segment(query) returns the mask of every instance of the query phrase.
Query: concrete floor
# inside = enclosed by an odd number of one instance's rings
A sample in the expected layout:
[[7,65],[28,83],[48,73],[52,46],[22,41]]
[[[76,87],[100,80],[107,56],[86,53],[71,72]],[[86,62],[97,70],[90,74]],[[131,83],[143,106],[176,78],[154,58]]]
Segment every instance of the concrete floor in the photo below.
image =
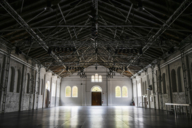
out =
[[190,121],[184,116],[180,116],[176,120],[172,114],[167,116],[165,112],[152,109],[147,109],[132,107],[103,107],[97,106],[95,107],[60,107],[45,109],[41,109],[33,111],[24,111],[19,113],[17,112],[2,114],[0,114],[0,128],[102,128],[158,128],[176,128],[174,127],[181,128],[192,128],[192,121]]

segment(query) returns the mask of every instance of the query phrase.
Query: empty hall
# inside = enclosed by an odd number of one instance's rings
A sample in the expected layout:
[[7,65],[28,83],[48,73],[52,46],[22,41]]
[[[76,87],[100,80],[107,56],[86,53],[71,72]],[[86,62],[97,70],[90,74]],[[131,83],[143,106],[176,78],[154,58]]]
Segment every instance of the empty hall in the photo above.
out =
[[192,128],[192,0],[85,0],[0,0],[0,128],[163,128]]

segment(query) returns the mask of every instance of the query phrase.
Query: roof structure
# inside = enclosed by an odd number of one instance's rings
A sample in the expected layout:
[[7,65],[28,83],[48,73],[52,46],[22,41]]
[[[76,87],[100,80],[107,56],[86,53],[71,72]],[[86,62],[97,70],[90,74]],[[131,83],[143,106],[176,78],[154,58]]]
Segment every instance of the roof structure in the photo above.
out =
[[166,54],[170,54],[183,45],[182,41],[192,33],[192,11],[191,0],[106,0],[0,0],[0,38],[5,41],[18,51],[22,51],[22,53],[36,60],[48,69],[61,76],[64,77],[77,71],[78,67],[87,67],[94,64],[102,65],[108,68],[112,67],[118,72],[129,77],[151,63],[156,59],[161,57]]

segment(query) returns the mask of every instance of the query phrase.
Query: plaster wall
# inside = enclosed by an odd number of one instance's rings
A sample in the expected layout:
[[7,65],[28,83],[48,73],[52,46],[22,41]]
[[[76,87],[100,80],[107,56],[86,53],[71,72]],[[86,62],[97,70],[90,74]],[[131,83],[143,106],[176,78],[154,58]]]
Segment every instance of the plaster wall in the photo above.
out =
[[[131,82],[130,78],[124,77],[123,78],[120,74],[116,73],[116,77],[115,75],[114,78],[107,78],[106,76],[108,71],[109,70],[102,66],[97,66],[98,68],[96,71],[95,66],[91,66],[87,68],[86,67],[85,72],[88,78],[81,78],[76,74],[71,75],[70,77],[66,77],[62,79],[61,86],[61,100],[60,105],[63,106],[65,105],[74,106],[72,105],[77,106],[81,105],[86,106],[91,106],[92,104],[91,97],[92,95],[91,90],[94,86],[98,86],[102,88],[102,102],[103,100],[102,106],[112,105],[117,106],[128,105],[131,103],[132,97],[132,89]],[[129,94],[127,98],[115,98],[115,87],[117,86],[121,86],[119,87],[126,86],[128,89],[128,94]],[[79,90],[79,93],[77,98],[69,97],[65,97],[65,90],[66,86],[71,86],[71,89],[73,86],[77,86]],[[96,74],[94,73],[98,73],[98,75],[102,75],[102,82],[91,82],[91,76],[94,75]]]
[[[44,104],[44,99],[45,81],[53,81],[58,89],[60,88],[60,78],[59,78],[51,73],[50,72],[46,72],[45,68],[41,67],[40,68],[40,86],[39,83],[38,74],[38,69],[37,65],[31,66],[32,63],[31,60],[27,60],[21,55],[16,55],[13,53],[11,53],[10,64],[8,76],[8,82],[6,91],[6,95],[5,100],[6,98],[5,107],[5,112],[9,112],[20,111],[39,108],[45,107]],[[0,50],[0,86],[4,85],[5,79],[5,70],[3,70],[6,66],[5,60],[7,59],[6,53],[7,52],[1,49]],[[0,111],[2,111],[3,101],[3,92],[0,92]],[[29,74],[30,75],[29,86],[30,91],[27,93],[27,88],[28,82],[27,74]],[[53,103],[49,106],[55,106],[56,104],[56,96],[52,99]],[[14,77],[12,79],[11,76],[12,74],[11,69],[14,69],[15,73]],[[13,90],[14,91],[10,91],[11,83],[12,80]],[[57,99],[57,107],[59,103],[59,95],[58,94]],[[33,72],[34,78],[35,79],[31,79],[31,76]],[[32,80],[34,84],[32,86]],[[34,70],[30,69],[33,68]],[[55,96],[57,93],[56,91]],[[19,70],[20,74],[18,72]]]
[[[169,57],[165,59],[160,61],[160,70],[158,69],[158,65],[154,65],[154,67],[149,67],[144,69],[144,71],[139,74],[135,74],[132,78],[133,84],[133,88],[137,88],[136,87],[138,83],[137,82],[141,80],[142,85],[141,90],[142,88],[142,98],[147,97],[147,101],[148,103],[147,108],[163,109],[166,110],[165,103],[186,103],[185,90],[185,86],[189,86],[189,88],[192,84],[191,80],[192,76],[192,53],[188,52],[186,54],[184,58],[184,62],[186,69],[186,73],[187,85],[184,85],[184,79],[182,67],[182,62],[180,56],[180,52],[175,52],[174,54]],[[145,91],[145,82],[146,82],[148,88],[148,85],[154,85],[154,89],[153,87],[152,90]],[[134,94],[134,101],[136,102],[136,106],[138,106],[137,102],[141,98]],[[172,80],[173,75],[171,74],[172,70],[175,70],[176,78]],[[191,91],[189,91],[188,100],[189,98],[189,103],[191,103]],[[179,79],[181,79],[181,85],[182,91],[179,91]],[[163,78],[163,74],[165,74],[165,88],[164,90]],[[173,87],[176,87],[177,91],[173,93]],[[184,50],[187,51],[192,47],[189,47]],[[152,73],[152,68],[154,69],[154,73]],[[179,68],[181,68],[180,73],[179,72]],[[177,82],[174,85],[173,82]],[[154,83],[153,81],[152,77],[153,79],[154,77]],[[137,91],[135,92],[138,92],[138,88]],[[143,107],[145,107],[144,104]]]

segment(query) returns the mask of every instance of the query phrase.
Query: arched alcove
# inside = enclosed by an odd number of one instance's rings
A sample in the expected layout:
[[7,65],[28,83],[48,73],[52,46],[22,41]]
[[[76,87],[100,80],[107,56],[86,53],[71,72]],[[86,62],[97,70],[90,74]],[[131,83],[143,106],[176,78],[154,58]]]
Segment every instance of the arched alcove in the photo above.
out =
[[102,104],[102,88],[99,86],[93,86],[91,89],[91,93],[92,105],[95,106],[101,106]]
[[11,79],[10,84],[10,92],[13,92],[14,90],[14,85],[15,81],[14,83],[15,79],[15,68],[13,67],[11,67],[11,77],[10,81]]
[[31,74],[27,73],[27,91],[25,92],[29,93],[30,89],[29,91],[30,83],[30,75]]
[[21,73],[19,69],[17,71],[17,93],[21,92],[20,91],[21,79]]
[[180,92],[182,92],[182,88],[181,75],[181,67],[178,67],[177,72],[178,86],[179,93]]
[[163,81],[163,93],[166,94],[166,83],[165,78],[165,74],[164,72],[162,77]]
[[41,95],[43,95],[44,89],[43,79],[41,79]]
[[172,88],[173,92],[177,92],[177,88],[176,77],[176,73],[174,69],[172,69],[171,72],[171,76],[172,84]]

